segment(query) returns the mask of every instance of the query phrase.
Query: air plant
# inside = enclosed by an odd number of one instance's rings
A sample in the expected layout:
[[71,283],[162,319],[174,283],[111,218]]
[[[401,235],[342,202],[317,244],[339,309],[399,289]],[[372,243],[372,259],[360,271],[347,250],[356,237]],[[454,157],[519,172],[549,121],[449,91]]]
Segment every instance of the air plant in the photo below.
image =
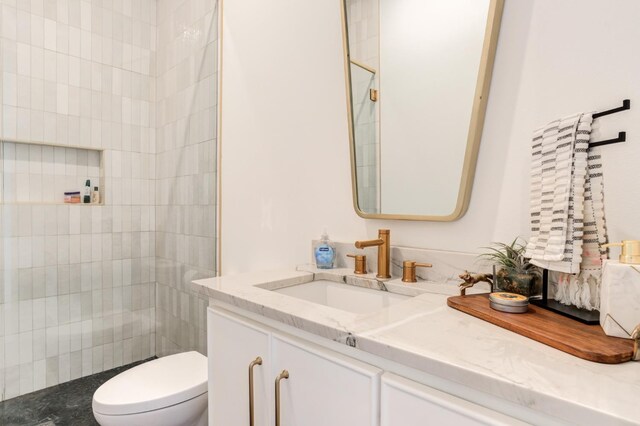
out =
[[520,242],[519,237],[516,237],[511,244],[495,242],[489,247],[485,247],[489,252],[480,255],[479,257],[500,266],[505,269],[520,274],[536,274],[537,268],[529,262],[529,259],[524,256],[526,245]]
[[532,289],[534,294],[538,294],[541,284],[541,277],[540,270],[534,265],[530,263],[530,259],[525,257],[524,253],[527,246],[516,237],[511,244],[497,242],[488,247],[484,247],[489,251],[479,256],[481,258],[489,261],[494,264],[494,274],[493,279],[494,285],[498,290],[522,294],[528,297],[531,295]]

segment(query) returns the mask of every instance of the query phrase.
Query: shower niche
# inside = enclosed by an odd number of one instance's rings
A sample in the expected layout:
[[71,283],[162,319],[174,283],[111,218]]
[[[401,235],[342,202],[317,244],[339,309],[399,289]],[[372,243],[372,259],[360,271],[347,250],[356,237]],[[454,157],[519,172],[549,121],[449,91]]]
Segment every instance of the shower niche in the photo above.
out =
[[[102,150],[34,143],[30,142],[0,141],[0,204],[65,204],[65,193],[79,192],[82,197],[86,181],[90,180],[91,188],[98,187],[100,194],[100,204],[104,203],[104,180],[103,154]],[[81,203],[73,205],[88,205]]]

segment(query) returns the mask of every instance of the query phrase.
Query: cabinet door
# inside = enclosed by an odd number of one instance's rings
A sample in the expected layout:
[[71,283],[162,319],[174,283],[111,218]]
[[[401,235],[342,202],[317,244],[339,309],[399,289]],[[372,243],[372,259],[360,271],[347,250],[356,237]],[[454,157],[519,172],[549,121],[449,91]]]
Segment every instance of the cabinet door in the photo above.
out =
[[381,426],[420,426],[433,425],[442,426],[495,425],[523,425],[526,424],[502,414],[448,394],[389,373],[385,373],[382,377],[381,394]]
[[272,365],[273,379],[284,370],[288,371],[289,377],[279,382],[281,397],[280,403],[281,426],[377,426],[379,422],[379,378],[382,370],[319,347],[275,334],[272,334]]
[[265,426],[273,424],[271,412],[273,384],[270,372],[270,332],[256,324],[215,308],[208,308],[208,319],[209,411],[209,425],[248,426],[250,405],[249,398],[249,370],[251,363],[260,356],[263,364],[253,366],[254,400],[254,417],[256,426]]

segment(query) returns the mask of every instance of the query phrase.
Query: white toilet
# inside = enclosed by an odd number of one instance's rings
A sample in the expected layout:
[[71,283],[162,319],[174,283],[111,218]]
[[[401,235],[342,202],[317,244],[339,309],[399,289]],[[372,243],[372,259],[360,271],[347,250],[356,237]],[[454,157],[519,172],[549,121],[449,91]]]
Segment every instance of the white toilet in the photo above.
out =
[[139,365],[121,373],[107,381],[94,392],[92,407],[94,416],[101,426],[207,426],[207,404],[207,358],[199,353],[191,351],[164,357]]

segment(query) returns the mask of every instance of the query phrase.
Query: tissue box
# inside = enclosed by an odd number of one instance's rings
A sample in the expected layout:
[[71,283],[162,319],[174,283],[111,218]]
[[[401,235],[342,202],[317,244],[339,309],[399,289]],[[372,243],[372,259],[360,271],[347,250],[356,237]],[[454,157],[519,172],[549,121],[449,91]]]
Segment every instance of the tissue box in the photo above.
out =
[[612,260],[605,260],[603,266],[603,271],[601,289],[600,314],[600,323],[605,333],[610,336],[628,338],[635,327],[640,324],[640,265],[635,264],[625,264]]

